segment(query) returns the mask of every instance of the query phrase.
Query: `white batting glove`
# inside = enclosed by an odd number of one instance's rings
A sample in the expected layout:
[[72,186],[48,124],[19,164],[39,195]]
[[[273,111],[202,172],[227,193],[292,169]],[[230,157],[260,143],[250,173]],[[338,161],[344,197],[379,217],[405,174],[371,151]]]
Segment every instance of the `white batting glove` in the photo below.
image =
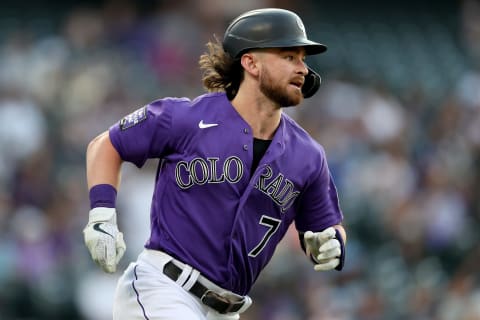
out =
[[324,271],[333,269],[338,267],[342,261],[342,244],[336,237],[337,232],[334,227],[330,227],[321,232],[306,231],[304,235],[304,242],[307,255],[313,258],[316,263],[314,266],[314,271]]
[[123,239],[123,234],[118,229],[116,219],[116,212],[114,208],[98,207],[91,210],[90,209],[88,225],[83,229],[85,243],[90,253],[92,258],[105,272],[112,273],[116,272],[116,267],[123,255],[126,249],[126,245]]

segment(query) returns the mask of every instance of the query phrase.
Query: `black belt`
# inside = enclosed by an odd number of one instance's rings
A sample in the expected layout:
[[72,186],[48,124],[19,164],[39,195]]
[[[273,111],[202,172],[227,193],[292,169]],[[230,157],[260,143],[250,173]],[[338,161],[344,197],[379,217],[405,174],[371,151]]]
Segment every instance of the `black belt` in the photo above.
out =
[[[198,281],[196,281],[189,291],[190,292],[201,300],[202,303],[210,307],[215,310],[221,314],[239,311],[245,303],[245,299],[235,302],[236,301],[231,301],[227,298],[222,296],[207,288]],[[176,281],[182,273],[182,269],[174,264],[171,260],[164,267],[163,273],[168,276],[171,280]]]

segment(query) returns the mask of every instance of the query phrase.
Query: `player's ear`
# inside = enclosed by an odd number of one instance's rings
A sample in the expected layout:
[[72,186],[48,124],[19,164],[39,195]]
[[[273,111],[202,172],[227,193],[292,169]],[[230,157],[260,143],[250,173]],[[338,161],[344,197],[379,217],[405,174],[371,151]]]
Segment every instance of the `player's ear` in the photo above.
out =
[[259,72],[258,65],[258,58],[255,54],[251,52],[247,52],[242,55],[240,59],[241,64],[245,71],[249,74],[255,77],[258,76]]

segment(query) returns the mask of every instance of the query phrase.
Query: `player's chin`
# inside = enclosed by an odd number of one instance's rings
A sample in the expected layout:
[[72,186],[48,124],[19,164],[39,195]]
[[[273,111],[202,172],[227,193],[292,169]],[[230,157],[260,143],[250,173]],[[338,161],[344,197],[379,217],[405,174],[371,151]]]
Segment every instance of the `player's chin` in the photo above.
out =
[[288,91],[290,103],[290,106],[295,106],[301,103],[303,100],[304,99],[303,94],[301,90],[301,87],[293,85],[290,85],[287,91]]

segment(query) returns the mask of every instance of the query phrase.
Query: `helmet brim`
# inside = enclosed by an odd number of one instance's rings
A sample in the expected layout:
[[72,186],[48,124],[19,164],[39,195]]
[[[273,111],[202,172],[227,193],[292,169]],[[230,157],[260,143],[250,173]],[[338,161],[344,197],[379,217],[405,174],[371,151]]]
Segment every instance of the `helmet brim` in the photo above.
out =
[[320,54],[327,51],[327,46],[307,39],[307,40],[300,41],[296,42],[292,41],[284,42],[280,41],[276,42],[275,41],[266,43],[265,44],[259,43],[243,49],[242,51],[238,53],[236,57],[238,57],[242,54],[250,50],[256,49],[277,48],[292,48],[301,47],[305,48],[306,55],[313,55]]
[[301,47],[305,48],[307,56],[308,55],[313,55],[322,53],[326,51],[328,47],[324,45],[307,39],[303,39],[299,41],[293,41],[291,40],[287,42],[278,41],[278,42],[273,41],[269,43],[266,47],[273,48],[277,47],[280,48],[288,48]]
[[307,55],[313,55],[320,54],[326,51],[327,51],[327,46],[326,46],[322,44],[318,43],[308,40],[310,42],[299,46],[306,48],[305,49]]

